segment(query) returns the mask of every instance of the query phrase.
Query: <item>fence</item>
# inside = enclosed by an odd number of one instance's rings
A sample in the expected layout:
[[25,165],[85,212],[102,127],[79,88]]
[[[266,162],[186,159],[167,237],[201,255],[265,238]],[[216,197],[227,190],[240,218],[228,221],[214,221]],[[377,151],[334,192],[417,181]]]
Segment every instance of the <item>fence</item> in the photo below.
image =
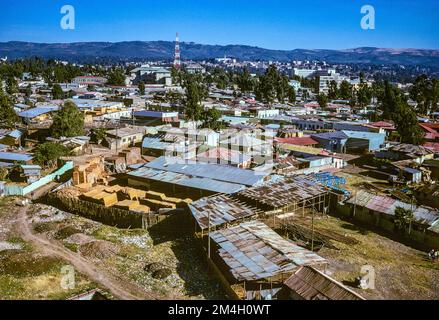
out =
[[33,183],[26,186],[10,185],[4,185],[4,196],[25,196],[30,193],[52,182],[69,171],[73,169],[73,161],[67,162],[60,168],[56,171],[44,177]]
[[57,193],[49,193],[46,198],[46,203],[61,210],[73,213],[92,220],[100,222],[104,224],[121,228],[137,228],[148,229],[166,219],[169,215],[161,215],[153,212],[149,213],[143,213],[110,207],[106,207],[102,205],[74,198],[70,198],[58,195]]

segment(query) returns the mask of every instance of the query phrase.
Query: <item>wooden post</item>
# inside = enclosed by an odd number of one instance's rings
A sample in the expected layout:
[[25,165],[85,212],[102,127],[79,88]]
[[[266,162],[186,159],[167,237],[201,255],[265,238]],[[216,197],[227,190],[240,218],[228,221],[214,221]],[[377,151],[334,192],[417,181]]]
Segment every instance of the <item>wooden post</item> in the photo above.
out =
[[211,225],[210,210],[208,210],[208,258],[211,259],[211,244],[210,237]]
[[312,236],[311,251],[314,251],[314,235],[315,233],[314,222],[315,208],[313,208],[312,221]]

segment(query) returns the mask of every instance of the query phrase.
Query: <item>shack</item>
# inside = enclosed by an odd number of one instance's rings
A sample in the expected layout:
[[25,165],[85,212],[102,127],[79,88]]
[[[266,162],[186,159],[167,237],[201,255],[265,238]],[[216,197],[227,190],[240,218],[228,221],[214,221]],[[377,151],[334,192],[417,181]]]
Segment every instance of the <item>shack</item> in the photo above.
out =
[[329,204],[330,200],[329,190],[324,186],[311,179],[306,178],[306,175],[301,177],[287,178],[284,180],[262,186],[247,189],[238,193],[237,197],[243,201],[265,211],[278,213],[280,218],[285,218],[296,215],[298,213],[305,214],[306,209],[323,212]]
[[211,250],[210,260],[213,264],[228,292],[233,292],[235,298],[245,300],[268,300],[275,299],[276,295],[282,289],[284,281],[290,277],[299,267],[307,265],[322,266],[326,264],[326,260],[313,252],[296,245],[291,241],[283,238],[263,223],[256,221],[251,221],[232,227],[214,232],[210,234]]
[[306,266],[300,268],[289,278],[284,282],[285,286],[285,298],[293,300],[365,300],[362,296],[320,271],[312,267]]

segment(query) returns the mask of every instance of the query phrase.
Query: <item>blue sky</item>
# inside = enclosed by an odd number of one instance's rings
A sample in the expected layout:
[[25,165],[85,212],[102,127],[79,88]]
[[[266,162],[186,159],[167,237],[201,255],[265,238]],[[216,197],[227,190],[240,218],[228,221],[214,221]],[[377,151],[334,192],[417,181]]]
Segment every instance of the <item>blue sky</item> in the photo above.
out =
[[[439,0],[254,0],[106,0],[1,0],[0,5],[0,41],[58,42],[156,40],[174,40],[176,31],[180,32],[182,40],[206,44],[243,44],[252,45],[273,49],[318,48],[341,49],[368,46],[402,48],[420,48],[439,49],[439,29],[436,24],[439,19]],[[76,12],[76,30],[61,30],[60,25],[61,16],[60,9],[65,4],[74,5]],[[361,14],[360,10],[363,5],[373,5],[376,11],[376,30],[366,30],[360,28]]]

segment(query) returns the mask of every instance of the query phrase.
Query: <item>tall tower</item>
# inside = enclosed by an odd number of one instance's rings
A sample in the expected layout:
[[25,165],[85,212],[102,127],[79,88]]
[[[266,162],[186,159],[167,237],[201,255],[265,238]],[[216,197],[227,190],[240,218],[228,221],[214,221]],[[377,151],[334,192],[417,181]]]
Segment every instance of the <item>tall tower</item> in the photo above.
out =
[[174,57],[174,66],[177,70],[181,69],[181,53],[180,46],[179,33],[177,33],[176,36],[175,50]]

